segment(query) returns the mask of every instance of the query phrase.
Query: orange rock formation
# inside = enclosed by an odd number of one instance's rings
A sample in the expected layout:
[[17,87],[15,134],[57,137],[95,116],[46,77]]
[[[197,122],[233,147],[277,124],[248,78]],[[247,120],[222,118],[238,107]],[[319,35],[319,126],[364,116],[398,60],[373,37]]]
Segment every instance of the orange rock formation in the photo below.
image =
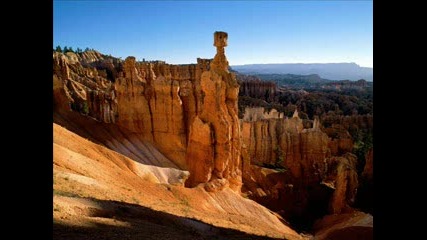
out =
[[[239,85],[234,74],[229,72],[229,66],[225,53],[228,37],[226,32],[214,32],[214,42],[217,52],[214,59],[197,59],[197,64],[173,65],[158,61],[137,61],[133,56],[123,60],[109,57],[92,50],[79,54],[69,52],[65,54],[54,52],[53,58],[54,121],[74,132],[140,163],[176,169],[164,171],[179,180],[180,185],[186,179],[185,186],[203,188],[211,194],[220,190],[228,192],[232,189],[238,195],[244,183],[243,193],[274,210],[285,210],[284,216],[312,214],[313,204],[322,208],[313,217],[326,213],[335,214],[350,212],[358,185],[355,156],[351,154],[343,154],[352,150],[353,142],[346,129],[351,125],[372,128],[371,119],[341,119],[345,129],[333,126],[323,131],[319,121],[315,119],[311,128],[305,128],[296,110],[292,118],[285,118],[278,112],[264,113],[263,109],[247,109],[243,119],[239,121],[237,103],[239,92]],[[365,178],[372,178],[372,151],[366,156],[367,162],[364,173]],[[170,181],[161,174],[159,168],[143,167],[153,171],[158,182]],[[340,135],[335,139],[328,138],[334,134]]]
[[[332,141],[322,129],[319,120],[315,119],[311,128],[305,128],[296,110],[292,118],[272,118],[268,117],[248,118],[241,120],[243,145],[242,149],[244,194],[276,211],[284,211],[282,216],[300,218],[306,221],[319,217],[323,214],[329,213],[334,214],[349,211],[355,200],[358,186],[358,177],[356,167],[357,161],[355,155],[346,152],[346,144],[339,145]],[[346,154],[341,155],[337,149]],[[331,145],[336,147],[331,149]]]
[[187,161],[190,172],[196,173],[190,176],[188,183],[189,186],[194,186],[200,183],[208,182],[205,188],[209,191],[214,191],[222,188],[228,184],[233,190],[240,190],[241,185],[240,152],[241,147],[239,122],[237,114],[237,102],[239,87],[236,80],[235,75],[228,71],[228,62],[224,53],[224,47],[227,46],[227,34],[223,32],[215,32],[214,37],[214,44],[217,48],[217,53],[210,65],[210,70],[203,72],[201,78],[201,86],[203,97],[200,114],[199,112],[190,128],[190,134]]
[[[68,116],[70,108],[100,122],[116,124],[124,132],[135,134],[139,141],[152,142],[166,157],[170,159],[181,169],[189,170],[191,174],[187,185],[192,187],[202,183],[209,183],[205,189],[212,191],[228,185],[235,190],[239,190],[241,185],[240,152],[241,147],[239,122],[237,114],[237,100],[239,88],[234,74],[228,72],[228,62],[226,58],[224,48],[227,44],[227,32],[214,32],[214,44],[217,48],[217,54],[213,60],[197,59],[198,64],[172,65],[161,62],[137,62],[134,57],[129,57],[124,61],[112,59],[93,51],[89,51],[82,54],[66,53],[54,53],[54,103],[56,111]],[[115,149],[129,157],[133,157],[126,149]],[[132,155],[139,155],[137,151]]]

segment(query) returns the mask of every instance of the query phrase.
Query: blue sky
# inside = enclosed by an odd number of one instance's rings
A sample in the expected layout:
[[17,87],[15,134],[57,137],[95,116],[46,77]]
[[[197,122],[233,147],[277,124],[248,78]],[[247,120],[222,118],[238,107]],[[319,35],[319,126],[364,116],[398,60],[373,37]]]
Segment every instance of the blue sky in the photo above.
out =
[[53,45],[71,46],[75,49],[88,47],[118,57],[134,56],[139,60],[162,60],[174,64],[195,63],[197,58],[213,58],[216,50],[213,46],[213,32],[218,31],[225,31],[229,33],[228,45],[226,52],[230,65],[258,63],[314,63],[353,62],[366,67],[373,67],[373,1],[195,1],[62,1],[54,0]]

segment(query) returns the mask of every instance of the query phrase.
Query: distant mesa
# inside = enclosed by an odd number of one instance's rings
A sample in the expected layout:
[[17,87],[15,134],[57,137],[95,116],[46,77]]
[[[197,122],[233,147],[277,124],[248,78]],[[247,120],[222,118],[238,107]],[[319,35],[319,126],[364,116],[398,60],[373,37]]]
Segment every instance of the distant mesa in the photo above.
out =
[[244,74],[294,74],[303,75],[318,74],[322,78],[333,80],[355,80],[364,79],[368,81],[373,81],[373,68],[366,67],[362,67],[354,63],[313,63],[307,64],[297,63],[293,64],[287,63],[279,63],[277,64],[257,64],[237,65],[231,66],[233,70],[237,71]]

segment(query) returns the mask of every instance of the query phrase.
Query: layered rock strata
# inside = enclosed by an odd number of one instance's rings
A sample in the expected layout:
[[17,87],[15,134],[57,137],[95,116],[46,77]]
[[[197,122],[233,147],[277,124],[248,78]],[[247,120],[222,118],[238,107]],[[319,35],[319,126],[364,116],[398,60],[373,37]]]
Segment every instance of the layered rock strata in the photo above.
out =
[[190,132],[189,145],[187,151],[187,163],[192,174],[188,181],[188,186],[196,186],[197,184],[209,182],[204,188],[209,191],[215,191],[228,185],[235,190],[240,190],[241,184],[240,155],[241,143],[239,121],[237,115],[237,101],[239,89],[235,75],[228,71],[228,63],[224,51],[224,47],[227,46],[227,34],[223,32],[215,32],[214,37],[215,38],[214,45],[217,49],[217,53],[210,65],[210,70],[202,72],[201,79],[201,87],[203,98],[201,102],[201,110],[195,118],[190,128]]
[[[69,52],[65,54],[53,52],[54,111],[60,115],[65,116],[72,110],[101,123],[115,124],[124,132],[137,136],[138,141],[151,142],[168,158],[172,160],[180,169],[190,170],[191,176],[186,186],[195,186],[201,183],[209,183],[205,189],[214,191],[228,185],[236,190],[241,189],[240,150],[241,146],[239,122],[237,115],[237,100],[239,89],[235,76],[228,71],[229,66],[225,54],[224,48],[227,44],[228,33],[216,32],[214,38],[217,53],[214,60],[197,58],[197,64],[173,65],[158,61],[137,61],[133,56],[122,60],[106,56],[94,51],[89,51],[77,54]],[[131,158],[126,151],[122,151],[122,153]]]
[[[281,212],[283,216],[296,222],[309,222],[328,213],[334,214],[348,211],[354,203],[358,185],[358,180],[356,167],[357,161],[355,155],[346,152],[345,144],[340,148],[340,145],[332,141],[322,129],[318,119],[314,120],[311,128],[305,128],[296,110],[292,118],[277,118],[261,117],[251,121],[241,120],[243,144],[242,150],[243,168],[243,193],[273,210]],[[344,155],[338,154],[341,149]],[[336,146],[332,150],[331,146]]]

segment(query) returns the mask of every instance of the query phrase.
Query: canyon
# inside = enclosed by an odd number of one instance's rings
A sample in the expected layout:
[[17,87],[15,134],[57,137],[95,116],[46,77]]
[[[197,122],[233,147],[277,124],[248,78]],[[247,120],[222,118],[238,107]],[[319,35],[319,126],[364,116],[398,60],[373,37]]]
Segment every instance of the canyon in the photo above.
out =
[[[228,33],[214,32],[216,54],[213,59],[198,58],[196,64],[174,65],[159,61],[138,61],[132,56],[123,60],[105,55],[95,51],[53,53],[54,185],[54,231],[59,239],[78,236],[66,234],[66,229],[86,228],[93,223],[116,226],[122,230],[132,225],[166,227],[165,234],[187,234],[192,237],[178,239],[209,239],[216,235],[229,239],[271,238],[276,239],[344,239],[356,231],[365,239],[372,239],[372,215],[364,212],[371,200],[373,173],[373,149],[369,150],[362,165],[353,153],[354,141],[347,130],[354,124],[363,128],[372,128],[370,120],[326,117],[303,121],[296,109],[291,118],[274,109],[269,111],[261,107],[246,107],[243,116],[239,116],[239,92],[267,100],[272,99],[277,89],[274,85],[257,81],[241,81],[235,73],[230,71],[224,48],[228,45]],[[157,217],[174,224],[145,221]],[[358,188],[368,189],[359,199]],[[150,238],[138,231],[135,236]],[[77,235],[84,230],[74,230]]]

